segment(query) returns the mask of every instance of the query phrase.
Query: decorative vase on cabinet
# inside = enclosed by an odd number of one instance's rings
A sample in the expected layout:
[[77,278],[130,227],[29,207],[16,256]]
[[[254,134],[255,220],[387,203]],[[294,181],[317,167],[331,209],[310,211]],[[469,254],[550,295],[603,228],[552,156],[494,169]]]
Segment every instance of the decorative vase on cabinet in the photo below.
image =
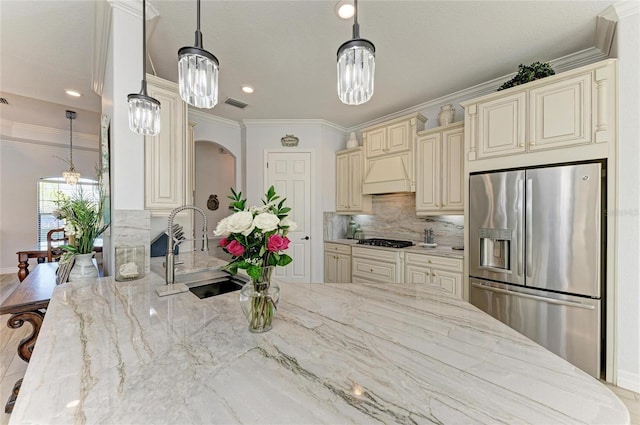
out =
[[438,116],[438,121],[440,126],[444,126],[450,124],[454,122],[455,114],[455,107],[451,104],[447,104],[442,106],[440,112]]
[[359,143],[355,132],[351,132],[346,144],[346,149],[350,149],[355,148],[359,146]]

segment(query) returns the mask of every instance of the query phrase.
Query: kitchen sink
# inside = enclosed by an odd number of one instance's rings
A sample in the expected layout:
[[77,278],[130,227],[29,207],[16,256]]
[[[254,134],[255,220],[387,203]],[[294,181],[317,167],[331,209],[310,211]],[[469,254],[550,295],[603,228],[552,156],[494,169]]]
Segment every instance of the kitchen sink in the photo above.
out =
[[205,298],[214,297],[217,295],[225,294],[228,292],[239,291],[242,287],[243,283],[240,279],[228,278],[227,279],[209,283],[203,282],[203,285],[193,286],[188,289],[196,296],[201,299]]

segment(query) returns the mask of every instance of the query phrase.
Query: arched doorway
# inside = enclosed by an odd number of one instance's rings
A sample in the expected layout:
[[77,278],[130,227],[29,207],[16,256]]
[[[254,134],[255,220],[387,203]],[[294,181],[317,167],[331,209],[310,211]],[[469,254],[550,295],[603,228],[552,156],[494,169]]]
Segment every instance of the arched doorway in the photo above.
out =
[[[210,241],[210,250],[215,250],[217,242],[212,233],[219,221],[230,214],[227,197],[230,193],[230,188],[235,187],[236,165],[236,157],[226,149],[215,142],[203,140],[195,142],[195,171],[194,194],[194,205],[204,210],[207,216],[208,224],[208,237]],[[199,214],[194,214],[194,228],[197,239],[201,235],[202,219]],[[212,196],[217,197],[218,208],[214,210],[215,202],[208,202]]]

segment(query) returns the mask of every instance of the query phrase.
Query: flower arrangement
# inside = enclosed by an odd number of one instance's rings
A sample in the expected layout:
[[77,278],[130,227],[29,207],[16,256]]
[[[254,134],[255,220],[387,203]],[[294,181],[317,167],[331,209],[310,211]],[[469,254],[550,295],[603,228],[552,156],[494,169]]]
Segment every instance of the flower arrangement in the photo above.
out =
[[285,266],[292,262],[292,258],[283,252],[288,248],[290,241],[287,237],[287,233],[295,230],[297,225],[287,217],[291,209],[284,206],[286,199],[280,199],[272,185],[268,190],[261,207],[247,207],[241,192],[237,193],[232,189],[230,208],[234,210],[233,214],[221,220],[214,231],[215,236],[224,236],[218,244],[224,251],[232,256],[232,260],[222,269],[237,274],[238,269],[245,269],[252,280],[243,287],[240,294],[241,305],[249,324],[249,331],[254,332],[264,332],[270,330],[279,298],[279,288],[270,282],[272,270],[277,266]]
[[291,257],[283,253],[288,247],[290,241],[286,235],[297,228],[296,224],[287,217],[291,209],[284,206],[285,198],[278,201],[280,197],[276,194],[273,185],[267,191],[262,207],[246,207],[246,199],[242,199],[242,192],[237,193],[231,188],[232,195],[227,197],[232,200],[230,207],[235,212],[219,222],[214,232],[215,236],[224,236],[218,245],[226,252],[232,255],[232,260],[224,269],[236,275],[238,269],[245,269],[250,277],[255,280],[259,280],[262,275],[262,268],[269,266],[285,266],[292,261]]
[[71,244],[59,246],[60,248],[73,255],[80,254],[87,254],[92,252],[95,240],[105,231],[109,224],[103,224],[103,212],[104,200],[101,193],[98,201],[91,200],[81,189],[70,196],[58,192],[56,202],[56,210],[53,211],[53,215],[58,219],[64,220],[64,230],[66,235],[70,236]]

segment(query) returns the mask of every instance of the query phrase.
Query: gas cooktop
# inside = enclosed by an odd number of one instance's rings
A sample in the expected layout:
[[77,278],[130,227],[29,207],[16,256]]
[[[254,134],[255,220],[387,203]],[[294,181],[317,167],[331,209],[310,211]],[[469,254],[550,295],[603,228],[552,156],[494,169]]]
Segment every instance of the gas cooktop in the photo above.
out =
[[408,247],[414,244],[410,241],[397,240],[376,238],[372,238],[370,239],[366,239],[358,241],[358,244],[377,246],[385,247],[398,248],[403,248]]

